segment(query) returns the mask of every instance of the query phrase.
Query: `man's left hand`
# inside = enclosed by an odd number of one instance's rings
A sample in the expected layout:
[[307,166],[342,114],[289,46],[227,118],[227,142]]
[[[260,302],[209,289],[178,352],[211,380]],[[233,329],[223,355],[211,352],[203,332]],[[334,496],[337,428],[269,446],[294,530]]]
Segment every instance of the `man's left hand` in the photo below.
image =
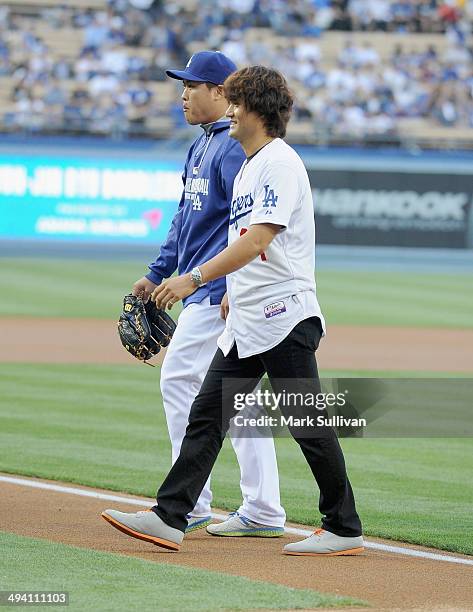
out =
[[184,275],[167,279],[155,288],[151,296],[151,300],[155,302],[157,307],[164,309],[166,308],[171,309],[176,302],[185,298],[193,293],[197,289],[188,273]]

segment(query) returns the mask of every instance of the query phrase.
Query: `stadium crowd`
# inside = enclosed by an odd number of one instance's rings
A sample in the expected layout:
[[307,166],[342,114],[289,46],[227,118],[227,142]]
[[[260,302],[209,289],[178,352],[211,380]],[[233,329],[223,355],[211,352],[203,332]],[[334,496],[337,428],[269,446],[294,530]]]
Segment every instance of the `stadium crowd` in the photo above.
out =
[[[152,84],[166,80],[166,67],[184,65],[196,44],[201,48],[221,49],[240,65],[260,63],[277,67],[288,77],[297,95],[296,120],[312,121],[315,129],[333,134],[363,137],[368,135],[395,134],[399,118],[427,118],[445,126],[473,127],[473,51],[472,40],[473,2],[469,0],[200,0],[196,11],[189,2],[154,2],[146,11],[134,6],[137,0],[109,0],[105,10],[82,9],[56,5],[40,10],[39,16],[24,14],[6,6],[0,7],[0,76],[10,76],[14,84],[9,94],[13,107],[2,116],[5,127],[32,131],[72,129],[109,134],[143,132],[151,117],[169,117],[176,127],[184,124],[177,99],[173,104],[162,103]],[[431,45],[415,51],[402,44],[396,47],[390,57],[382,59],[368,38],[361,45],[349,37],[351,31],[411,33],[436,32],[444,34],[448,43],[441,51]],[[39,35],[36,26],[38,19],[54,30],[71,27],[81,32],[81,44],[76,57],[62,57],[52,52],[48,41]],[[319,42],[327,30],[347,31],[346,40],[334,62],[327,62],[321,51]],[[271,36],[248,36],[257,28]],[[138,52],[149,48],[148,56]]]

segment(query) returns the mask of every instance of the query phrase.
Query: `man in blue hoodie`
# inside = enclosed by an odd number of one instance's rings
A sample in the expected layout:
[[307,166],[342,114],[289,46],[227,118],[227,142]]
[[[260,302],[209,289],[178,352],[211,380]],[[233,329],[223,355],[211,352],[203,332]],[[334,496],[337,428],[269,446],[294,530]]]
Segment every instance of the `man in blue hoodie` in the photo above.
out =
[[[193,55],[184,70],[167,70],[167,76],[183,81],[182,103],[186,121],[192,125],[201,125],[203,132],[190,147],[182,176],[184,187],[178,209],[156,261],[149,266],[150,272],[134,284],[133,293],[147,299],[158,285],[177,270],[181,276],[215,256],[227,246],[229,214],[234,179],[245,159],[241,145],[229,136],[229,120],[224,116],[228,105],[222,85],[226,78],[237,69],[234,63],[221,52],[203,51]],[[161,371],[161,388],[172,449],[172,462],[177,459],[186,429],[191,405],[200,388],[217,346],[217,339],[224,329],[227,309],[224,297],[226,290],[225,277],[204,285],[183,301],[184,308],[179,318],[176,331],[168,348]],[[278,471],[272,436],[255,438],[250,433],[241,432],[232,442],[241,470],[242,505],[222,523],[210,525],[212,499],[209,478],[188,521],[187,532],[205,527],[212,535],[277,537],[284,533],[285,513],[280,503]]]

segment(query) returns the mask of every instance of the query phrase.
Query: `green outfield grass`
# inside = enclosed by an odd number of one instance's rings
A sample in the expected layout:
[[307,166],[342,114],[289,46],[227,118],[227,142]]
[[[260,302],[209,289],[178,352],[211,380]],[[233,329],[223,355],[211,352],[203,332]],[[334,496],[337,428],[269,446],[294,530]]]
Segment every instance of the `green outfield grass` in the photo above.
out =
[[[473,287],[471,275],[427,274],[406,273],[320,270],[317,275],[319,299],[329,324],[374,325],[473,328]],[[147,262],[100,260],[1,258],[0,263],[0,315],[117,318],[120,308],[121,296],[130,290],[132,284],[147,271]]]
[[[170,466],[170,447],[158,387],[159,369],[129,366],[0,364],[0,471],[49,478],[151,496]],[[366,534],[402,540],[473,555],[471,502],[473,498],[473,439],[348,439],[342,441]],[[293,440],[277,440],[283,502],[290,520],[310,524],[318,523],[317,494],[310,472]],[[227,441],[215,468],[213,482],[215,506],[234,510],[240,501],[238,465],[230,445]]]
[[320,594],[311,590],[296,589],[213,572],[148,561],[115,554],[86,550],[71,546],[0,532],[0,547],[3,564],[0,576],[0,590],[63,591],[69,592],[69,606],[53,606],[56,610],[97,610],[104,611],[127,610],[181,612],[185,610],[209,612],[219,610],[282,609],[308,609],[356,605],[362,603],[354,599]]

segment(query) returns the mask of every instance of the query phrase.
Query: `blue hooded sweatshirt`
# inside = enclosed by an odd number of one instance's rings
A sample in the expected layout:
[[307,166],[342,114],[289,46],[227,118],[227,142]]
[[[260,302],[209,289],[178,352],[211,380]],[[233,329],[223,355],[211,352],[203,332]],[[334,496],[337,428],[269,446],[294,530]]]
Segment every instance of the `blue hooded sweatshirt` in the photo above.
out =
[[[149,265],[148,279],[157,284],[170,277],[177,268],[180,275],[190,272],[196,266],[203,264],[227,247],[229,215],[234,179],[245,159],[245,155],[239,143],[228,136],[229,120],[221,120],[204,127],[204,132],[191,146],[188,153],[183,174],[184,190],[176,213],[165,241],[155,262]],[[193,303],[199,303],[209,295],[212,306],[220,303],[226,290],[226,278],[219,278],[202,286],[184,300],[184,306]]]

